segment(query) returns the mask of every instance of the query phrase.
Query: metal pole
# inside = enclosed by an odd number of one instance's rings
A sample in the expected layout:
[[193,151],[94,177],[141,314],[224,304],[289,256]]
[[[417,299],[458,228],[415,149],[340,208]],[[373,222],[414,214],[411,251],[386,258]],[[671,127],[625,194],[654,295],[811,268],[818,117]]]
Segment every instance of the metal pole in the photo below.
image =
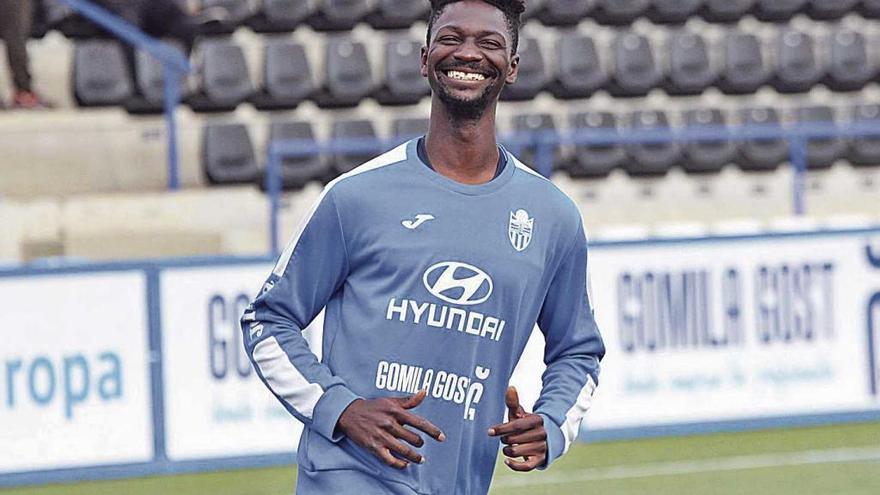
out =
[[805,195],[807,168],[807,145],[806,138],[799,135],[795,135],[790,138],[789,144],[791,164],[793,168],[792,192],[793,196],[793,208],[795,216],[802,216],[806,214],[805,199]]
[[178,190],[180,186],[179,181],[179,164],[177,134],[175,111],[179,101],[179,81],[181,74],[168,63],[163,63],[164,95],[164,110],[166,123],[167,141],[168,165],[168,186],[169,190],[174,191]]
[[281,186],[281,176],[280,155],[270,147],[266,168],[265,186],[269,197],[269,243],[272,257],[279,256],[279,217]]

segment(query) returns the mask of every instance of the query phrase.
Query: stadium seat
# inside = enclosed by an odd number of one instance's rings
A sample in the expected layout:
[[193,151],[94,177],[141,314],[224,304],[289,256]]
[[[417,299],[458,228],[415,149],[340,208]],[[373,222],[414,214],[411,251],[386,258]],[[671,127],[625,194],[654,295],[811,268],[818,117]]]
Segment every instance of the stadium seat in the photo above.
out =
[[548,73],[542,52],[538,42],[535,38],[525,37],[520,39],[518,51],[520,59],[518,78],[514,84],[505,86],[500,97],[505,101],[519,101],[532,99],[548,85],[549,81]]
[[[809,138],[807,141],[807,167],[810,169],[823,169],[830,168],[835,162],[843,157],[846,150],[846,143],[840,138]],[[818,123],[823,123],[834,122],[834,112],[832,108],[828,106],[810,106],[797,108],[797,122],[809,123],[811,122]]]
[[599,23],[613,25],[629,25],[640,16],[644,14],[652,0],[597,0],[593,16]]
[[701,9],[704,0],[653,0],[646,14],[653,22],[663,24],[681,24]]
[[755,35],[737,32],[733,32],[726,35],[723,42],[723,50],[724,60],[717,85],[724,92],[728,94],[749,94],[755,92],[768,81],[769,72],[765,64],[760,42]]
[[204,127],[202,142],[202,162],[203,170],[208,180],[213,184],[253,183],[259,174],[252,142],[246,126],[242,124],[209,124]]
[[717,75],[709,59],[709,53],[705,42],[701,36],[688,32],[682,32],[674,35],[671,40],[669,48],[669,70],[666,82],[666,89],[669,94],[676,95],[695,95],[701,93],[715,82]]
[[378,0],[375,11],[369,14],[366,18],[370,25],[377,29],[400,29],[407,28],[418,21],[426,19],[428,15],[430,6],[429,2],[423,2],[408,0]]
[[[376,139],[377,135],[372,122],[368,120],[341,120],[333,123],[332,128],[332,139],[353,139],[353,142],[358,142],[358,139]],[[334,175],[338,175],[346,173],[375,157],[375,155],[381,151],[378,147],[374,150],[354,151],[339,151],[332,153],[331,164]]]
[[807,12],[810,17],[817,20],[827,20],[836,19],[842,17],[854,9],[860,0],[810,0]]
[[[569,176],[576,178],[596,178],[605,177],[614,169],[620,166],[626,157],[624,148],[618,144],[580,145],[576,146],[574,155],[568,166]],[[610,112],[586,112],[573,114],[570,122],[573,130],[582,130],[595,129],[612,130],[617,128],[616,117]]]
[[770,22],[778,22],[790,20],[796,14],[805,10],[809,0],[757,0],[754,10],[754,14],[759,20]]
[[[317,154],[315,155],[291,156],[283,158],[281,162],[282,184],[283,189],[300,189],[313,180],[325,180],[330,172],[324,156]],[[285,140],[298,140],[315,141],[312,123],[300,121],[282,121],[270,123],[269,143]],[[266,183],[263,176],[260,181],[261,186]]]
[[89,40],[76,43],[74,54],[73,76],[74,96],[78,105],[86,107],[123,105],[131,97],[133,90],[132,81],[125,55],[122,47],[118,42],[110,40]]
[[310,26],[317,31],[346,31],[350,30],[367,15],[372,11],[372,3],[368,0],[324,0],[318,3],[318,7],[316,11],[308,20]]
[[74,12],[72,8],[61,0],[42,0],[44,11],[45,24],[47,29],[55,29],[62,33],[65,37],[73,39],[83,39],[92,38],[102,35],[100,28],[95,25],[90,21]]
[[[784,139],[773,139],[763,139],[745,140],[738,143],[738,152],[737,163],[740,169],[747,171],[773,171],[781,164],[788,160],[790,154],[788,144]],[[778,112],[772,108],[748,108],[739,111],[739,120],[741,125],[769,125],[780,124],[780,118]]]
[[[625,146],[629,159],[624,162],[623,167],[630,176],[654,176],[665,175],[672,167],[680,162],[682,157],[681,147],[678,143],[670,142],[657,143],[629,144]],[[661,111],[635,111],[630,118],[630,128],[635,129],[663,129],[669,127],[669,122],[666,114]]]
[[420,70],[421,55],[420,54],[421,42],[404,39],[388,41],[385,45],[384,83],[375,96],[382,105],[402,105],[418,103],[422,98],[430,95],[431,90],[426,78],[422,77]]
[[324,84],[321,91],[314,97],[316,103],[323,108],[350,107],[355,106],[364,98],[371,94],[375,88],[370,64],[364,44],[347,38],[333,38],[326,43],[324,69]]
[[316,4],[310,0],[263,0],[261,7],[254,17],[249,20],[248,24],[256,33],[271,33],[292,32],[315,12]]
[[756,0],[705,0],[705,3],[702,14],[705,19],[711,22],[734,22],[739,20],[751,10]]
[[644,96],[652,89],[658,86],[662,80],[662,75],[656,64],[651,45],[647,38],[638,34],[630,32],[620,35],[612,42],[612,49],[614,60],[614,71],[609,90],[614,96]]
[[[731,141],[720,140],[716,141],[696,141],[687,143],[684,147],[684,159],[681,165],[686,172],[696,174],[720,172],[724,166],[733,161],[735,157],[736,149]],[[700,108],[700,109],[686,111],[684,115],[685,126],[692,128],[697,128],[710,126],[715,127],[726,127],[725,117],[719,109]]]
[[555,78],[547,88],[559,99],[586,98],[605,86],[608,81],[608,75],[603,69],[593,40],[591,37],[574,32],[566,32],[561,34],[556,43],[556,58],[557,68]]
[[391,135],[394,140],[398,142],[402,142],[428,134],[430,120],[426,118],[399,118],[392,121],[392,131]]
[[778,37],[776,46],[777,64],[773,80],[774,87],[781,93],[791,93],[806,92],[821,80],[824,72],[816,56],[812,37],[804,33],[792,30],[786,30]]
[[[522,114],[514,116],[512,120],[513,128],[514,132],[530,132],[539,133],[542,131],[551,131],[555,132],[556,126],[552,115],[545,113],[537,113],[533,114]],[[534,139],[530,144],[517,150],[516,146],[512,146],[512,150],[522,162],[537,170],[539,158],[536,154],[537,150],[536,142]],[[554,145],[552,148],[552,155],[551,162],[554,169],[561,164],[561,156],[559,147]]]
[[[524,11],[521,18],[525,21],[536,17],[543,9],[547,0],[531,0],[526,2]],[[410,1],[408,0],[402,0],[405,1]]]
[[254,1],[246,0],[199,0],[199,6],[202,12],[211,12],[213,16],[218,22],[207,23],[200,26],[200,31],[204,34],[214,35],[219,34],[229,34],[252,18],[256,14]]
[[[125,104],[127,112],[134,114],[144,114],[159,113],[163,112],[164,96],[164,75],[161,63],[146,52],[138,49],[135,53],[135,79],[134,94]],[[187,90],[185,78],[182,78],[179,88],[181,99],[187,98]],[[183,54],[183,49],[180,44],[172,42],[171,44]]]
[[[847,155],[847,159],[855,166],[880,166],[880,136],[868,136],[864,137],[858,137],[851,140]],[[871,123],[880,128],[880,104],[860,104],[852,107],[852,121],[860,123]]]
[[544,24],[550,26],[572,26],[577,24],[586,17],[592,7],[590,0],[544,0],[543,7],[537,14],[537,18]]
[[836,91],[854,91],[862,88],[877,75],[877,66],[868,56],[865,37],[860,33],[848,30],[840,30],[830,35],[829,41],[831,57],[826,77],[824,83]]
[[189,105],[197,112],[213,112],[232,111],[241,103],[247,100],[255,91],[251,80],[242,48],[225,39],[218,39],[203,42],[197,50],[197,83],[195,92],[188,100]]
[[263,64],[263,86],[257,94],[252,97],[252,102],[256,108],[263,110],[292,109],[311,96],[315,89],[310,65],[303,45],[285,40],[273,40],[268,42],[265,48]]
[[859,13],[864,17],[873,19],[880,18],[880,0],[862,0],[859,4],[857,8]]

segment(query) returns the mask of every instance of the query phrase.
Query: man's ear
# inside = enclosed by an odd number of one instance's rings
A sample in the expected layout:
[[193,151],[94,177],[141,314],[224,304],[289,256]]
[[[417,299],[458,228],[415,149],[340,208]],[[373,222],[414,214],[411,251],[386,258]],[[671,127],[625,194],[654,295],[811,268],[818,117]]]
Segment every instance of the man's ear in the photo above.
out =
[[420,71],[422,77],[428,77],[427,56],[428,54],[426,45],[421,48],[421,64]]
[[507,76],[505,80],[507,84],[514,84],[518,77],[518,69],[520,58],[519,54],[514,54],[511,58],[510,63],[510,67]]

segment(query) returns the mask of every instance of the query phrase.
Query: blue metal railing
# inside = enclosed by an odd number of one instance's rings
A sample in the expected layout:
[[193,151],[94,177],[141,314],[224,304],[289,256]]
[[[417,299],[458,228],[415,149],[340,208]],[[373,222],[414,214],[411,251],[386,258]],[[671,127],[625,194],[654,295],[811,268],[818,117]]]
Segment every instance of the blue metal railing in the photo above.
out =
[[113,34],[119,39],[144,51],[159,61],[163,68],[164,90],[164,109],[168,141],[167,148],[168,186],[170,190],[177,190],[179,186],[179,160],[175,111],[180,99],[180,79],[192,71],[188,59],[172,46],[147,35],[137,27],[127,22],[108,11],[86,0],[60,0],[78,13]]
[[[800,123],[789,126],[778,124],[756,124],[740,126],[719,126],[711,125],[677,128],[631,129],[585,129],[566,131],[531,131],[504,135],[499,139],[515,154],[527,147],[535,149],[535,170],[548,178],[553,170],[553,152],[555,147],[562,145],[621,145],[671,143],[758,141],[784,140],[788,142],[791,165],[793,169],[792,210],[795,215],[803,215],[807,212],[804,195],[807,169],[807,146],[811,139],[827,139],[880,138],[880,119],[840,125],[832,122]],[[272,256],[279,254],[279,213],[282,188],[281,163],[284,158],[345,153],[377,154],[401,143],[399,139],[346,138],[329,140],[321,143],[308,140],[281,140],[270,143],[267,153],[265,184],[269,199],[269,242]]]

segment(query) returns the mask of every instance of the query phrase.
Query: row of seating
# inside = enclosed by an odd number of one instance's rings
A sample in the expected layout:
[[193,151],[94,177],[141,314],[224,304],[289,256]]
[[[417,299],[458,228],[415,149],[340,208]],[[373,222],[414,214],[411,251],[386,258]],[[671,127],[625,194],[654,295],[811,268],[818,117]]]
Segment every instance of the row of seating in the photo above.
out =
[[[790,29],[780,33],[773,47],[774,57],[769,56],[757,35],[736,31],[728,32],[718,47],[712,47],[700,34],[684,31],[671,34],[662,63],[648,37],[632,32],[623,32],[612,42],[609,53],[600,53],[592,37],[572,31],[559,36],[554,47],[553,68],[544,57],[545,49],[536,38],[524,37],[521,42],[521,61],[519,82],[504,89],[503,100],[530,100],[545,89],[560,99],[585,98],[603,89],[615,96],[643,96],[658,88],[672,95],[696,95],[713,86],[729,94],[749,94],[768,84],[783,93],[805,92],[821,82],[836,91],[856,91],[878,78],[878,63],[869,57],[865,35],[841,28],[818,43],[808,34]],[[419,72],[421,42],[405,38],[393,38],[385,42],[382,80],[377,84],[365,44],[346,37],[333,37],[325,45],[322,77],[316,78],[304,46],[290,40],[272,40],[264,48],[261,87],[254,87],[242,48],[226,38],[204,41],[196,52],[196,84],[187,100],[195,111],[228,111],[247,101],[264,110],[293,108],[308,99],[325,108],[354,106],[369,96],[384,105],[414,104],[430,94],[429,86]],[[80,106],[126,105],[133,112],[162,111],[163,81],[160,64],[144,53],[137,53],[133,80],[123,47],[111,40],[87,40],[76,44],[74,67],[75,98]],[[826,53],[820,55],[817,43]]]
[[[762,21],[784,22],[801,13],[817,20],[837,19],[855,10],[865,17],[880,18],[880,0],[529,0],[524,18],[536,19],[548,26],[572,26],[590,17],[606,25],[627,25],[644,16],[656,23],[682,23],[693,17],[699,16],[710,22],[735,22],[747,15],[753,15]],[[338,31],[349,30],[362,21],[378,29],[394,29],[405,28],[428,17],[428,0],[264,0],[257,2],[250,0],[198,0],[203,8],[222,12],[216,23],[206,24],[203,29],[206,34],[229,33],[241,26],[247,26],[258,32],[289,32],[301,25],[308,25],[318,31]],[[43,30],[57,29],[69,37],[93,37],[99,33],[96,28],[76,15],[64,4],[56,0],[43,0],[47,4]]]
[[[615,169],[621,169],[631,176],[662,176],[676,166],[691,174],[719,173],[726,165],[734,164],[744,171],[773,171],[789,159],[789,145],[784,140],[764,138],[739,142],[711,141],[676,143],[578,145],[573,147],[557,147],[553,150],[555,168],[577,178],[599,178],[607,176]],[[264,182],[265,176],[246,125],[238,123],[205,125],[202,143],[202,165],[208,179],[216,184]],[[371,120],[340,120],[333,122],[330,136],[334,139],[376,139],[375,149],[355,152],[334,152],[327,155],[307,155],[285,158],[282,162],[283,185],[287,188],[300,188],[311,181],[328,181],[370,159],[381,151],[377,130]],[[789,115],[772,108],[743,108],[729,114],[719,109],[687,110],[676,127],[724,126],[734,122],[739,125],[799,122],[834,122],[846,112],[845,121],[875,122],[880,129],[880,104],[859,104],[843,111],[827,106],[798,107]],[[828,169],[838,160],[845,159],[855,166],[880,166],[880,136],[851,139],[829,138],[809,139],[807,145],[807,167],[812,170]],[[579,112],[569,115],[566,128],[572,130],[607,129],[649,129],[670,127],[671,116],[662,111],[645,110],[622,116],[607,112]],[[283,140],[316,141],[315,129],[309,121],[281,121],[270,124],[269,143]],[[389,143],[397,143],[424,134],[428,127],[427,119],[405,118],[392,121]],[[551,114],[525,114],[513,116],[512,131],[554,131],[559,129]],[[511,146],[525,162],[532,164],[535,159],[535,145],[520,142]]]

